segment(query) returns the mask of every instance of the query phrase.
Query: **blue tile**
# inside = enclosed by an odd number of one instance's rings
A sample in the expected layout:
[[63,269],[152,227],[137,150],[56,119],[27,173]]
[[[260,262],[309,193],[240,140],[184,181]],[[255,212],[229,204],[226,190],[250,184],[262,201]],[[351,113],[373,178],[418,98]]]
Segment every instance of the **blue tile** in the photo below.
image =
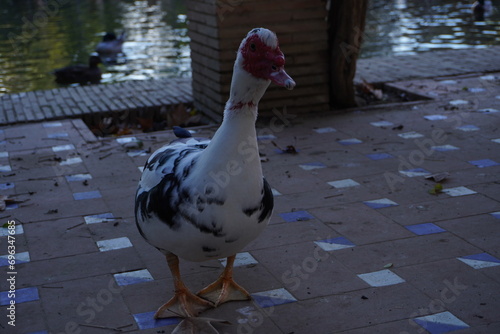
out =
[[181,322],[181,318],[176,317],[161,319],[155,319],[154,317],[155,312],[145,312],[147,313],[132,314],[140,330],[161,327],[171,325],[175,325]]
[[285,289],[281,288],[279,289],[272,290],[256,293],[251,295],[255,303],[257,303],[261,308],[265,308],[294,302],[298,301]]
[[499,219],[500,219],[500,211],[498,212],[494,212],[489,214],[496,218]]
[[471,164],[479,168],[482,168],[496,166],[500,165],[500,163],[494,161],[490,159],[483,159],[481,160],[467,161]]
[[500,259],[498,259],[487,253],[479,253],[481,254],[477,254],[466,256],[461,257],[461,258],[478,260],[482,261],[486,261],[491,262],[500,263]]
[[19,205],[16,203],[10,203],[12,204],[7,204],[6,206],[6,210],[11,210],[19,208]]
[[363,203],[371,208],[376,209],[384,208],[388,207],[397,206],[399,205],[395,202],[386,198],[381,199],[368,201],[364,201]]
[[[39,297],[39,296],[37,288],[33,287],[29,287],[31,288],[16,289],[16,294],[14,299],[16,303],[16,304],[33,301],[41,299]],[[9,305],[10,303],[11,298],[8,297],[9,291],[2,291],[4,292],[0,292],[0,305]]]
[[315,219],[315,217],[310,214],[306,211],[293,211],[295,212],[282,213],[278,214],[287,222],[303,221]]
[[[17,264],[21,264],[31,262],[29,252],[25,251],[27,252],[22,252],[16,253],[15,258],[15,263]],[[10,255],[3,255],[1,256],[0,257],[0,267],[8,266],[9,265],[8,256]]]
[[8,182],[10,183],[0,183],[0,190],[6,190],[11,189],[15,187],[15,184],[12,182]]
[[89,191],[87,192],[82,192],[74,193],[73,196],[75,200],[83,200],[90,199],[101,198],[102,196],[100,192],[98,191]]
[[420,224],[405,226],[408,230],[418,235],[425,235],[439,233],[445,232],[447,231],[443,229],[436,225],[432,223],[423,223],[425,224]]
[[377,153],[375,154],[370,154],[366,155],[369,159],[374,160],[380,160],[394,158],[391,154],[385,153]]
[[447,333],[458,330],[459,330],[471,327],[456,317],[448,311],[440,313],[421,317],[413,319],[413,321],[425,329],[431,334],[440,334]]
[[49,334],[49,332],[45,330],[41,330],[43,331],[30,332],[26,334]]

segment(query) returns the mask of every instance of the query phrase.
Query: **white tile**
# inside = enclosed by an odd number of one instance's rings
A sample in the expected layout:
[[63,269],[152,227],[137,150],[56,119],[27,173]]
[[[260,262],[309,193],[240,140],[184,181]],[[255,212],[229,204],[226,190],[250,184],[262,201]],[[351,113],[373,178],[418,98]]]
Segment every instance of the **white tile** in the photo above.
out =
[[478,193],[474,191],[463,186],[459,186],[459,187],[443,189],[442,192],[447,194],[450,196],[455,197],[469,195]]
[[379,287],[393,285],[405,282],[406,281],[388,269],[385,269],[380,271],[356,275],[360,278],[373,287]]
[[[234,267],[250,265],[254,264],[258,264],[258,262],[250,253],[246,252],[241,252],[243,253],[237,253],[235,258]],[[220,263],[225,267],[227,262],[227,259],[219,259]]]
[[73,158],[69,158],[65,160],[60,162],[61,167],[62,166],[65,165],[71,165],[81,163],[84,161],[79,157],[75,157]]
[[417,132],[413,131],[410,132],[398,134],[399,137],[406,139],[411,139],[423,137],[425,136]]
[[43,123],[43,127],[45,128],[60,127],[62,126],[62,123],[60,122],[50,122],[46,123]]
[[85,216],[84,219],[86,224],[93,224],[107,222],[114,221],[115,219],[111,213],[106,213],[102,214]]
[[9,165],[0,165],[0,172],[8,172],[12,171],[11,166]]
[[426,316],[415,318],[414,321],[425,328],[432,327],[433,324],[442,326],[447,327],[447,331],[439,331],[439,333],[447,333],[455,330],[468,328],[471,327],[448,311],[443,312]]
[[499,112],[499,110],[492,108],[486,108],[482,109],[479,109],[478,112],[483,113],[495,113]]
[[272,194],[275,196],[280,196],[283,194],[281,193],[277,190],[273,188],[270,190],[272,190]]
[[132,247],[132,245],[130,241],[127,237],[123,237],[119,238],[111,239],[106,240],[98,241],[96,243],[100,251],[103,252],[113,250],[121,249],[125,248]]
[[9,156],[9,152],[5,151],[1,151],[3,152],[0,152],[0,158],[8,158]]
[[118,285],[121,286],[127,285],[144,282],[151,281],[155,280],[147,269],[141,269],[143,270],[138,270],[130,272],[121,273],[115,274],[113,275]]
[[476,131],[480,130],[480,128],[474,125],[465,125],[455,128],[457,129],[466,132]]
[[456,99],[458,100],[455,100],[449,101],[449,104],[455,106],[467,104],[469,103],[468,101],[464,100]]
[[360,184],[357,182],[351,179],[345,179],[341,180],[326,182],[330,185],[335,188],[343,188],[359,186]]
[[304,170],[308,171],[318,169],[326,168],[326,166],[324,164],[320,163],[310,163],[306,164],[302,164],[298,166]]
[[425,170],[421,169],[416,168],[418,169],[404,171],[402,170],[398,172],[408,177],[416,177],[425,176],[430,174],[431,173]]
[[117,138],[116,141],[121,144],[130,143],[130,142],[134,142],[138,141],[136,137],[123,137],[121,138]]
[[428,115],[423,117],[426,119],[432,121],[438,120],[442,120],[447,119],[447,116],[441,115]]
[[74,150],[75,148],[76,147],[72,144],[65,144],[67,145],[63,145],[53,146],[52,148],[53,152],[58,152],[70,150]]
[[380,121],[376,122],[371,122],[370,124],[376,127],[389,127],[394,125],[394,123],[387,121]]
[[498,143],[500,144],[500,138],[496,138],[498,139],[492,139],[493,142]]

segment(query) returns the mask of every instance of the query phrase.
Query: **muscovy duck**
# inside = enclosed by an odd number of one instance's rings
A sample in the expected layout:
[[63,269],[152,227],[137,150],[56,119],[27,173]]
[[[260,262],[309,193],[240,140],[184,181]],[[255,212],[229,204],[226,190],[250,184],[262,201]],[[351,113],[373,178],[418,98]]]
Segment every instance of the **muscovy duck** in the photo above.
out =
[[77,64],[54,70],[53,73],[55,76],[55,82],[62,84],[67,84],[78,83],[83,85],[88,84],[98,84],[101,79],[101,71],[98,65],[101,61],[100,57],[96,54],[92,54],[89,58],[89,65]]
[[[285,58],[280,48],[275,33],[263,28],[255,28],[249,32],[240,45],[234,66],[230,95],[225,107],[223,122],[210,141],[191,137],[186,132],[176,129],[176,133],[180,138],[154,152],[146,163],[136,194],[135,205],[136,223],[141,236],[165,255],[174,280],[175,296],[157,310],[154,318],[162,318],[177,315],[192,317],[207,309],[231,300],[247,300],[251,296],[231,278],[236,253],[258,236],[267,225],[273,209],[273,197],[271,188],[263,177],[256,136],[255,122],[257,117],[258,103],[271,82],[291,90],[296,84],[284,70]],[[228,257],[225,269],[216,281],[194,295],[182,282],[179,267],[179,258],[195,262]]]

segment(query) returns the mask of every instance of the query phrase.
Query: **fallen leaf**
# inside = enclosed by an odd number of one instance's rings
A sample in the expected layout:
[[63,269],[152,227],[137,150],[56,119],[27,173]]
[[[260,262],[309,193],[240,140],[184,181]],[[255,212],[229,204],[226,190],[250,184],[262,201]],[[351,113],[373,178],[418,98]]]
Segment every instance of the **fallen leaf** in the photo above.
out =
[[232,324],[228,321],[219,319],[199,317],[189,317],[183,319],[172,332],[172,334],[219,334],[220,332],[214,327],[212,323],[224,324],[228,325]]
[[433,195],[437,195],[443,191],[443,187],[442,184],[438,183],[433,187],[433,188],[429,190],[429,193]]
[[389,263],[383,266],[385,267],[383,268],[388,269],[393,267],[393,263]]

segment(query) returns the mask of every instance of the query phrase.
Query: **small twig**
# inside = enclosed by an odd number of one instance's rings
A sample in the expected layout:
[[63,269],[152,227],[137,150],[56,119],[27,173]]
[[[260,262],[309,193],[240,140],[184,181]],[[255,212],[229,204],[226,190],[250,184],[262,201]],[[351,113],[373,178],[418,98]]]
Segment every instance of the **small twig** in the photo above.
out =
[[109,153],[103,156],[99,157],[99,160],[102,160],[110,156],[111,154],[112,156],[112,152]]
[[59,289],[63,289],[65,287],[59,286],[40,286],[43,288]]
[[67,230],[70,230],[82,225],[86,223],[80,223],[71,227],[67,228]]
[[17,137],[9,137],[7,138],[6,136],[5,140],[9,140],[20,139],[26,138],[26,136],[19,136]]
[[336,195],[332,195],[324,197],[324,199],[327,199],[335,197],[343,196],[343,194],[334,194]]
[[69,139],[65,138],[56,137],[52,138],[48,138],[48,137],[46,138],[42,138],[42,140],[56,140],[65,141],[69,141]]
[[81,326],[97,328],[104,329],[112,330],[120,332],[122,332],[122,330],[118,328],[116,328],[105,326],[96,325],[86,324],[80,324],[82,323],[78,324]]

